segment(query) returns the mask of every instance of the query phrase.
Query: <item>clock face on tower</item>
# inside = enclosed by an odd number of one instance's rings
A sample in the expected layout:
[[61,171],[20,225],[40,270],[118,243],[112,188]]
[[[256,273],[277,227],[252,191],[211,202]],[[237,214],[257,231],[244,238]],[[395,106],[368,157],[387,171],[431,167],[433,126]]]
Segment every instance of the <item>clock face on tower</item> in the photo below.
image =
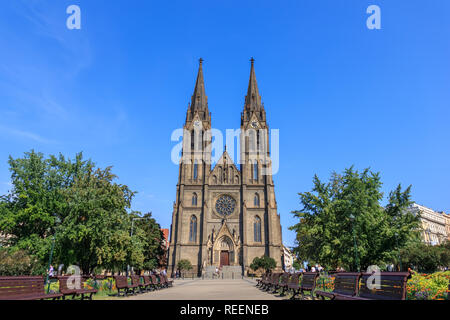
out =
[[230,196],[228,195],[224,195],[219,198],[216,202],[216,206],[215,206],[217,213],[218,213],[223,216],[229,216],[234,212],[236,205],[236,200]]
[[198,128],[199,127],[201,126],[201,122],[199,121],[195,121],[194,124],[194,126]]
[[258,123],[255,121],[254,120],[251,124],[252,127],[256,129],[257,127],[258,129]]

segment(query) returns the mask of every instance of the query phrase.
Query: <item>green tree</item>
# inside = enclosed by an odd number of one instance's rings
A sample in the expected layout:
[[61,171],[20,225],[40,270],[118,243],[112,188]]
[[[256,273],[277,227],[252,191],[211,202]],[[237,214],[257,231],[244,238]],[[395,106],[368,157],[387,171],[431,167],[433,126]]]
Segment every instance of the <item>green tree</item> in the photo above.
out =
[[360,173],[351,167],[342,174],[333,173],[328,183],[323,183],[316,175],[313,180],[314,185],[311,192],[299,193],[300,201],[303,206],[301,210],[293,211],[294,216],[300,221],[289,229],[296,232],[297,247],[293,251],[304,261],[316,261],[325,267],[333,269],[339,266],[353,271],[357,268],[355,255],[353,230],[356,236],[357,254],[361,269],[366,269],[368,265],[390,263],[396,259],[399,249],[418,239],[419,217],[405,210],[411,203],[410,198],[411,186],[402,191],[400,184],[394,191],[389,194],[387,207],[382,207],[381,202],[384,194],[380,191],[382,185],[379,173],[375,173],[367,169]]
[[252,262],[250,266],[251,269],[255,271],[259,269],[263,269],[266,273],[276,268],[276,261],[272,258],[267,256],[263,256],[261,257],[255,257]]
[[400,254],[403,265],[414,270],[425,273],[432,273],[438,271],[442,267],[450,267],[450,242],[447,241],[440,245],[436,246],[432,246],[428,244],[424,243],[412,243],[406,247],[401,250]]
[[45,158],[43,154],[32,151],[24,154],[22,158],[15,159],[10,156],[8,162],[10,167],[11,175],[12,189],[9,194],[2,196],[0,200],[0,232],[8,235],[5,245],[18,249],[22,249],[38,258],[41,263],[45,264],[49,256],[52,236],[55,232],[56,220],[63,220],[68,205],[64,199],[63,190],[72,186],[76,178],[88,172],[94,164],[89,160],[83,160],[82,153],[77,154],[74,160],[67,159],[62,155]]
[[[160,226],[152,216],[151,212],[142,215],[142,219],[136,220],[134,225],[136,232],[136,239],[141,245],[143,256],[143,260],[141,266],[142,269],[147,270],[151,270],[161,266],[159,261],[163,260],[165,253],[163,246],[164,237]],[[130,215],[133,217],[141,217],[140,212],[134,212]]]
[[91,169],[88,173],[77,178],[72,186],[64,192],[67,203],[67,214],[57,233],[58,241],[60,245],[59,258],[66,265],[73,263],[79,265],[84,274],[90,274],[97,266],[120,267],[131,262],[138,267],[142,266],[144,259],[142,251],[142,244],[132,242],[129,232],[131,225],[131,219],[126,210],[130,208],[134,193],[125,185],[117,184],[112,181],[117,178],[111,171],[111,166],[103,170],[99,169]]

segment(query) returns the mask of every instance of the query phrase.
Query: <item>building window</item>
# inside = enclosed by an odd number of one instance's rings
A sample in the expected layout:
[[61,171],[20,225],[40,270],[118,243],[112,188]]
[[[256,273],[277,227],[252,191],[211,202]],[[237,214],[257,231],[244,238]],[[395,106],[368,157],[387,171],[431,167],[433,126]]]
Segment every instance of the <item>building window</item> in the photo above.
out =
[[193,179],[196,180],[197,180],[198,176],[198,165],[197,161],[194,162],[193,175]]
[[192,204],[193,206],[197,206],[197,201],[198,197],[196,193],[193,193],[192,200]]
[[258,167],[258,163],[256,160],[255,163],[253,165],[253,180],[257,181],[258,179],[258,175],[259,171]]
[[255,207],[259,207],[260,205],[260,198],[257,192],[254,197],[254,205]]
[[257,242],[261,242],[261,219],[257,216],[255,217],[254,226],[254,241]]
[[190,221],[190,225],[189,240],[191,242],[196,242],[197,234],[197,220],[196,216],[192,216]]

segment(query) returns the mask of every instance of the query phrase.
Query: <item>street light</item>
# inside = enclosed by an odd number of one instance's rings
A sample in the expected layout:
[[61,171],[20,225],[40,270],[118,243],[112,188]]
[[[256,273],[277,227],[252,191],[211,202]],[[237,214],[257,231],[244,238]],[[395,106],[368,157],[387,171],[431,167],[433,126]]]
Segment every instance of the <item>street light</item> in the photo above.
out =
[[401,260],[400,251],[398,243],[398,233],[396,232],[395,234],[397,249],[398,258],[399,262],[400,271],[402,271],[402,264]]
[[357,271],[360,272],[360,268],[359,264],[357,248],[356,237],[354,225],[355,216],[352,213],[350,216],[350,219],[352,223],[352,227],[354,242],[355,261],[355,262],[357,269]]
[[[49,260],[47,271],[46,283],[47,285],[47,293],[49,292],[50,288],[49,276],[50,272],[50,268],[53,256],[55,244],[55,238],[56,240],[55,234],[56,236],[56,230],[54,234],[52,237],[52,245]],[[55,223],[58,224],[61,222],[60,218],[55,215],[56,216],[55,220]]]

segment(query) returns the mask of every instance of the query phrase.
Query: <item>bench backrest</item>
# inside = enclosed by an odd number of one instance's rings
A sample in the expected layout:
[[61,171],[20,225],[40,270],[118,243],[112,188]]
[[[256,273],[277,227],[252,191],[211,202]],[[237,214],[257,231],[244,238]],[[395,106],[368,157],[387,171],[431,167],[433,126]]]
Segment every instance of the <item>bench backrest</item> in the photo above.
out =
[[153,285],[157,285],[158,283],[158,281],[155,275],[150,275],[150,278]]
[[41,295],[45,294],[44,284],[44,280],[42,276],[35,276],[31,277],[25,276],[19,276],[15,277],[0,277],[0,298],[5,297],[15,297],[37,295]]
[[275,285],[279,283],[280,276],[283,274],[280,273],[274,273],[272,278],[271,280],[271,284]]
[[302,274],[303,273],[297,272],[299,273],[294,273],[290,278],[288,281],[288,284],[291,285],[299,285],[299,279]]
[[302,289],[313,290],[315,287],[316,280],[319,275],[319,273],[313,272],[304,272],[302,278],[301,287]]
[[120,289],[123,288],[127,288],[128,286],[128,278],[125,276],[114,276],[115,281],[116,283],[116,287]]
[[286,285],[288,282],[290,278],[291,274],[289,273],[283,273],[280,277],[280,284],[282,285]]
[[160,274],[156,276],[160,279],[159,280],[160,284],[165,284],[166,282],[166,280],[162,274]]
[[130,278],[131,276],[131,281],[132,285],[140,285],[140,276],[138,275],[131,275]]
[[150,277],[146,275],[143,276],[144,282],[144,284],[147,285],[151,283]]
[[[368,273],[362,274],[361,279],[359,291],[359,296],[364,298],[380,300],[406,300],[406,288],[407,278],[411,275],[407,272],[380,272],[380,288],[369,289],[368,284],[370,283],[369,278],[374,274]],[[372,286],[376,287],[376,282],[373,282]]]
[[[58,276],[57,278],[59,282],[59,292],[64,294],[65,293],[74,292],[74,291],[83,289],[83,285],[82,284],[84,279],[80,276],[75,275],[71,276]],[[78,284],[79,282],[79,287],[77,286]],[[74,288],[69,288],[69,287],[73,287]]]
[[360,276],[361,278],[361,273],[339,273],[335,275],[334,285],[334,289],[333,292],[339,294],[352,296],[356,295],[358,291],[359,282]]

